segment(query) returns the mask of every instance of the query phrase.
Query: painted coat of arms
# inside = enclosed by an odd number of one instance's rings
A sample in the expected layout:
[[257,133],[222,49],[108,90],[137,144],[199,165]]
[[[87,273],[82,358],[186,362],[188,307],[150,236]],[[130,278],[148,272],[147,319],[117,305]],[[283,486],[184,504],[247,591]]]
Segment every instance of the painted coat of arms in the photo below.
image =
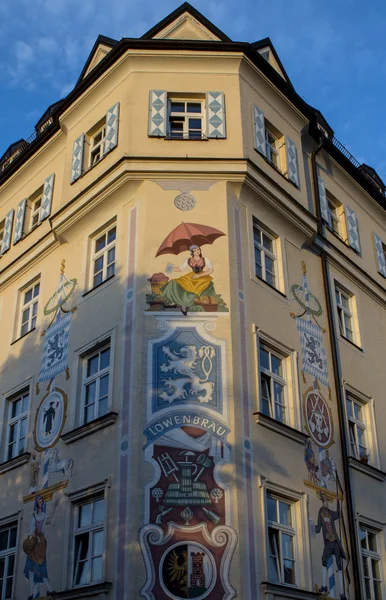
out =
[[221,380],[220,376],[221,370],[221,349],[215,344],[210,344],[199,335],[195,328],[177,328],[171,337],[153,346],[153,359],[154,367],[152,371],[153,375],[152,388],[153,402],[152,400],[153,413],[172,404],[189,403],[202,403],[221,411]]

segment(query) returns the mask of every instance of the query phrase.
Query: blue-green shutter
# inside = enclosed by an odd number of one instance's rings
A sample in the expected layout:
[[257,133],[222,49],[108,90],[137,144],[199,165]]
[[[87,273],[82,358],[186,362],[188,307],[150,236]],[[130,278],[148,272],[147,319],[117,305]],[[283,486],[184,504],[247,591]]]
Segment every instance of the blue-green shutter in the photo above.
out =
[[264,113],[255,105],[252,106],[253,111],[252,112],[254,132],[254,147],[258,152],[264,156],[266,156],[266,147],[265,130],[265,126]]
[[362,252],[361,251],[358,222],[356,214],[354,210],[350,206],[345,206],[346,223],[348,240],[350,246],[358,253]]
[[299,188],[299,173],[298,160],[297,149],[295,143],[286,135],[286,142],[285,147],[286,145],[287,167],[287,174],[290,181],[294,183]]
[[328,204],[324,181],[320,175],[318,175],[318,185],[320,205],[320,210],[322,219],[323,219],[327,224],[329,220],[328,213]]
[[16,213],[16,217],[15,228],[14,233],[13,244],[15,244],[21,240],[23,233],[26,208],[27,199],[25,198],[19,202]]
[[119,111],[120,105],[118,101],[117,103],[108,110],[106,114],[106,125],[105,148],[105,154],[111,150],[117,146],[118,140]]
[[83,162],[84,142],[85,136],[83,132],[75,141],[73,147],[72,163],[71,180],[71,184],[75,181],[82,175],[83,167]]
[[225,96],[223,92],[206,92],[206,105],[207,127],[207,138],[226,138],[226,126],[225,103]]
[[39,222],[43,221],[45,219],[49,216],[51,212],[51,208],[53,193],[55,175],[54,173],[47,177],[44,183],[42,201]]
[[385,251],[383,243],[381,238],[374,232],[373,233],[374,242],[375,248],[376,256],[378,267],[378,272],[384,277],[386,277],[386,262]]
[[10,248],[11,242],[12,231],[14,215],[14,209],[11,209],[7,214],[5,220],[5,224],[3,237],[0,250],[0,255],[3,255]]
[[148,129],[148,135],[154,137],[166,137],[167,102],[167,91],[163,90],[150,90],[149,97],[149,106]]

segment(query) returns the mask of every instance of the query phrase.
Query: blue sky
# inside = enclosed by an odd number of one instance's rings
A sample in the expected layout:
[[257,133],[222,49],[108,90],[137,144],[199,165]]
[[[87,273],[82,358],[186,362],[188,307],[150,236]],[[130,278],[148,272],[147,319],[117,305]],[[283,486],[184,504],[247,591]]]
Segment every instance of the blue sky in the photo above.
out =
[[[360,0],[239,0],[190,0],[192,4],[233,40],[251,42],[270,36],[297,91],[303,98],[322,112],[335,131],[336,136],[358,160],[372,165],[386,182],[386,154],[383,150],[386,126],[383,112],[386,75],[386,38],[385,34],[386,4],[381,0],[374,0],[366,5]],[[74,86],[98,33],[117,39],[124,37],[138,37],[180,5],[177,0],[107,0],[1,0],[0,5],[0,50],[2,58],[0,66],[0,123],[1,129],[0,156],[12,142],[33,133],[34,125],[50,104],[66,95]]]

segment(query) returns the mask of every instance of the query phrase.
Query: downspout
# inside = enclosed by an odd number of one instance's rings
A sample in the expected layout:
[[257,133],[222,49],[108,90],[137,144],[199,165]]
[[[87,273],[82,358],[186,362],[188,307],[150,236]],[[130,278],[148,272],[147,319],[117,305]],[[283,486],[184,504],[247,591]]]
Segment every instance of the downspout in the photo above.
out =
[[[342,387],[343,378],[342,373],[338,339],[335,333],[334,312],[334,305],[330,285],[330,273],[327,253],[322,249],[321,254],[323,281],[326,296],[327,314],[329,326],[335,385],[335,389],[338,402],[337,402],[342,455],[343,461],[344,485],[347,502],[347,509],[352,562],[353,577],[355,596],[355,600],[363,600],[360,576],[360,564],[356,539],[355,514],[350,471],[348,459],[348,445],[347,432],[345,422],[345,399]],[[318,147],[311,153],[311,163],[314,195],[316,203],[317,228],[319,237],[324,238],[324,226],[321,214],[317,167],[316,162],[316,156],[323,147],[323,135],[321,135],[320,141]]]

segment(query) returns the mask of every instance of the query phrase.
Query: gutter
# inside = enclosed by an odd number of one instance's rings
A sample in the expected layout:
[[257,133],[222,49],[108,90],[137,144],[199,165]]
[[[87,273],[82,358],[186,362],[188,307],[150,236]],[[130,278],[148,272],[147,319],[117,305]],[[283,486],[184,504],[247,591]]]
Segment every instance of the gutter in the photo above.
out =
[[[355,600],[363,600],[361,580],[360,577],[360,558],[358,552],[354,504],[349,463],[347,431],[345,424],[346,417],[345,412],[345,398],[342,383],[343,379],[338,339],[335,333],[334,310],[334,302],[331,291],[330,284],[330,273],[328,255],[325,250],[321,250],[321,254],[323,283],[326,297],[327,313],[329,326],[334,375],[338,412],[344,479],[344,486],[347,503],[347,509],[351,552],[353,565],[352,566]],[[311,164],[314,196],[316,201],[316,212],[318,223],[317,227],[318,231],[318,235],[324,238],[324,231],[325,227],[321,216],[319,192],[317,174],[316,156],[323,147],[324,143],[324,138],[322,135],[319,140],[319,146],[311,153]]]

